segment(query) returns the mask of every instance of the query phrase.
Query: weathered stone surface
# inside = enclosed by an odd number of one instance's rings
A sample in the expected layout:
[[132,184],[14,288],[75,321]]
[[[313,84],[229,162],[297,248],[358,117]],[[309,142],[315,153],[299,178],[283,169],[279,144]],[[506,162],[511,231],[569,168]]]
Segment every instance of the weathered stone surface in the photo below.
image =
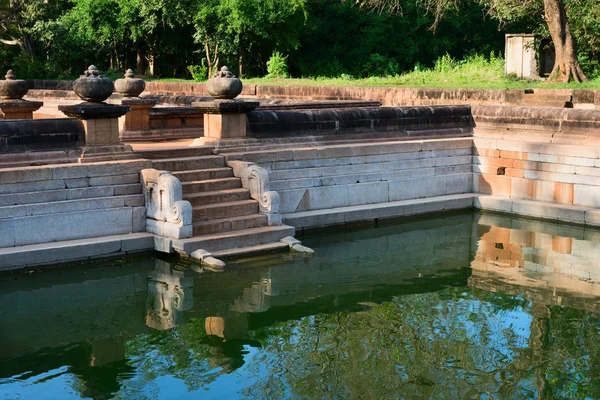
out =
[[125,97],[138,97],[145,89],[145,84],[144,79],[136,78],[132,70],[128,69],[125,73],[124,78],[117,79],[114,83],[114,87],[118,93]]
[[87,102],[100,103],[104,101],[113,93],[114,87],[113,83],[111,80],[100,75],[98,70],[94,65],[90,65],[86,71],[75,82],[73,86],[74,92],[83,100]]
[[228,67],[224,66],[217,72],[216,72],[212,78],[207,81],[206,86],[207,91],[214,99],[233,99],[241,93],[243,89],[243,85],[240,79],[239,79],[229,71]]
[[5,80],[0,81],[0,98],[4,99],[17,100],[22,98],[28,92],[29,88],[27,81],[21,80],[16,79],[16,76],[12,70],[10,70],[6,73]]

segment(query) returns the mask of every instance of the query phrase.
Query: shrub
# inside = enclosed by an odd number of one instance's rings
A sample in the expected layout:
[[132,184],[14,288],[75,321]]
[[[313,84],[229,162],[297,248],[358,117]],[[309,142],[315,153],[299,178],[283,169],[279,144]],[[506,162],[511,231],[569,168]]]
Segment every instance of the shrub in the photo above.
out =
[[289,77],[288,71],[287,60],[288,56],[283,56],[283,54],[275,50],[267,62],[267,69],[268,77],[273,78],[285,78]]
[[369,59],[362,68],[361,73],[363,77],[368,78],[374,76],[384,77],[389,76],[393,76],[399,73],[400,67],[395,59],[387,57],[377,53],[369,55]]
[[187,68],[190,73],[191,74],[194,81],[201,82],[206,81],[208,78],[208,68],[206,65],[206,60],[202,59],[201,65],[189,65]]

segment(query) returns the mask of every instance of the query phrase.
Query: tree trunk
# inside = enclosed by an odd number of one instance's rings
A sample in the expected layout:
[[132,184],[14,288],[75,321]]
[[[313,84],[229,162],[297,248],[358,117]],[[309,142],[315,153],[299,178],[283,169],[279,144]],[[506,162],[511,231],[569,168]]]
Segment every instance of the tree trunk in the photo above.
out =
[[547,82],[568,82],[572,79],[577,82],[587,81],[588,80],[581,68],[578,61],[573,37],[571,33],[569,24],[563,0],[544,0],[545,17],[552,39],[555,49],[555,62],[553,70]]
[[146,66],[145,52],[142,48],[138,48],[137,50],[136,65],[136,72],[141,75],[145,74]]
[[240,48],[238,62],[239,68],[239,72],[238,77],[241,78],[243,77],[243,52]]

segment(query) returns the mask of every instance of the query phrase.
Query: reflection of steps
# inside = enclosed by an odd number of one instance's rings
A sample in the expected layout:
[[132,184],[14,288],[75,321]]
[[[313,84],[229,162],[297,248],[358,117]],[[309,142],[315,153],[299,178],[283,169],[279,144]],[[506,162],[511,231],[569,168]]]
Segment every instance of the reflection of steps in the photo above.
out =
[[233,170],[225,165],[225,157],[213,155],[210,147],[180,148],[179,149],[143,151],[139,152],[143,157],[152,159],[154,169],[171,171],[182,183],[183,199],[192,203],[193,238],[175,241],[172,246],[177,250],[188,254],[200,249],[228,258],[246,254],[281,251],[290,247],[279,240],[287,236],[293,236],[295,228],[287,226],[268,226],[266,216],[259,213],[259,206],[257,201],[251,198],[249,190],[242,187],[241,180],[233,175]]

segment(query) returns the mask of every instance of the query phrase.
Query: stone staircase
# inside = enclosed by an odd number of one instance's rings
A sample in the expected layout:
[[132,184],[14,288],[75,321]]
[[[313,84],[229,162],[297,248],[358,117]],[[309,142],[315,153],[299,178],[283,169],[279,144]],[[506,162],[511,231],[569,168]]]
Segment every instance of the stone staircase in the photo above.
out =
[[212,155],[212,147],[187,147],[178,149],[158,150],[146,150],[136,152],[141,156],[152,161],[152,168],[169,171],[182,182],[183,199],[188,201],[192,204],[193,237],[174,241],[172,246],[178,251],[188,254],[201,249],[210,252],[214,258],[225,259],[251,254],[264,253],[289,250],[290,245],[279,241],[285,237],[294,235],[294,228],[289,226],[268,226],[267,217],[259,212],[259,203],[251,198],[250,191],[242,187],[241,180],[233,175],[233,170],[226,165],[225,156]]

